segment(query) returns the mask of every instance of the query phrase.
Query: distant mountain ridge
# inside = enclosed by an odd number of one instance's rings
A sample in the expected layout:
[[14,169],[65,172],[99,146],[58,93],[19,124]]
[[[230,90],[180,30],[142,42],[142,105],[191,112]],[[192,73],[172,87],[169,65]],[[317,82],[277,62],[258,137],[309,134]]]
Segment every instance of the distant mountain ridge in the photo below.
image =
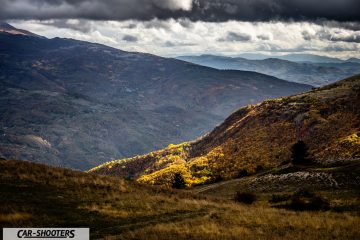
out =
[[181,56],[176,58],[178,59],[205,66],[212,67],[218,69],[231,69],[247,71],[253,71],[273,76],[290,81],[300,83],[309,84],[315,86],[322,86],[360,73],[360,63],[353,59],[350,61],[344,61],[331,59],[326,62],[321,62],[321,60],[326,61],[327,58],[314,55],[311,55],[313,59],[318,59],[319,62],[299,62],[293,60],[297,59],[301,59],[302,56],[295,55],[291,55],[275,58],[275,57],[258,60],[250,60],[245,58],[210,55],[201,55],[199,56]]
[[332,63],[353,62],[358,62],[360,59],[354,58],[350,58],[346,60],[341,60],[343,59],[338,58],[323,56],[312,54],[297,54],[275,55],[269,55],[253,53],[242,53],[244,54],[239,54],[238,57],[244,58],[250,60],[263,60],[271,58],[275,58],[289,61],[298,62],[322,63]]
[[128,157],[162,148],[172,142],[176,143],[188,140],[207,132],[238,107],[259,102],[265,99],[288,95],[309,90],[311,86],[292,83],[258,73],[239,71],[222,71],[200,66],[174,59],[169,59],[143,53],[126,52],[99,44],[60,38],[49,39],[28,34],[17,34],[25,31],[16,29],[16,32],[0,32],[0,110],[1,114],[0,127],[0,158],[26,160],[54,165],[82,169],[87,169],[113,159]]
[[180,173],[186,181],[189,186],[193,186],[250,175],[265,169],[269,170],[290,163],[292,145],[301,139],[309,148],[309,153],[314,162],[325,164],[332,164],[341,161],[350,161],[354,159],[360,159],[360,108],[356,106],[360,101],[360,74],[351,78],[305,93],[283,98],[264,101],[260,104],[241,108],[231,115],[211,132],[192,142],[188,142],[178,145],[170,145],[165,149],[132,158],[109,162],[89,170],[95,173],[119,176],[134,179],[142,183],[171,186],[174,174]]

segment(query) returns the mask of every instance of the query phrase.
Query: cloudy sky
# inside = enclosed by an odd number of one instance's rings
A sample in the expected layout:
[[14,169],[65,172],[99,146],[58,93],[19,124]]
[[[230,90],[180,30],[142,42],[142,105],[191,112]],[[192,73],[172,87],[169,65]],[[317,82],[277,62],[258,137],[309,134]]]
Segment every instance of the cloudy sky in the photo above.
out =
[[335,56],[343,58],[360,57],[360,0],[324,0],[320,1],[310,0],[0,0],[0,18],[16,26],[47,37],[65,37],[101,43],[125,50],[147,52],[164,56],[174,56],[188,54],[210,54],[235,55],[246,52],[261,53],[279,55],[289,53],[313,53],[322,55]]

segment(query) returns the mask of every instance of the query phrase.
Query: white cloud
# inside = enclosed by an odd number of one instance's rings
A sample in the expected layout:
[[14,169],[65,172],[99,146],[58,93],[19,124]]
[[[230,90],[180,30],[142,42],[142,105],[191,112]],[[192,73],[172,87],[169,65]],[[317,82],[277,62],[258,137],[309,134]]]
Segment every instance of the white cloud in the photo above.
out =
[[[347,58],[348,57],[360,57],[360,43],[350,40],[359,38],[360,32],[355,30],[342,28],[338,26],[323,25],[307,22],[296,22],[292,23],[278,22],[257,23],[233,21],[219,23],[205,22],[192,22],[185,19],[173,20],[167,20],[137,21],[133,20],[123,21],[89,21],[67,20],[66,24],[61,24],[49,21],[45,22],[35,21],[21,21],[11,22],[17,27],[22,28],[47,37],[61,37],[72,38],[106,44],[124,50],[146,52],[164,56],[174,56],[188,54],[201,54],[205,53],[229,55],[235,55],[245,52],[275,53],[303,52]],[[229,36],[244,36],[238,41],[228,39]],[[131,36],[138,41],[123,41],[125,36]],[[181,4],[177,7],[185,8],[190,6]],[[86,26],[86,31],[81,31],[81,26]],[[173,0],[172,6],[178,1]]]

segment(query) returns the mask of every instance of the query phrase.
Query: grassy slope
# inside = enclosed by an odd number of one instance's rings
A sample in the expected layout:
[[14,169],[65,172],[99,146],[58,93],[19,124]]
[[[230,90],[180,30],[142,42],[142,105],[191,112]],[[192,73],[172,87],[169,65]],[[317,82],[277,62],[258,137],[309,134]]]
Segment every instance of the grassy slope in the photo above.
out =
[[251,176],[248,176],[203,186],[199,186],[192,189],[190,191],[197,194],[202,194],[227,199],[232,199],[235,193],[240,190],[244,192],[253,192],[262,195],[269,196],[275,193],[293,193],[300,189],[304,189],[318,193],[323,193],[325,197],[330,199],[337,198],[336,195],[341,194],[345,197],[349,197],[348,202],[338,201],[333,201],[333,207],[337,209],[344,209],[353,206],[353,210],[360,210],[359,205],[360,200],[359,196],[360,176],[360,159],[333,165],[322,165],[298,166],[288,165],[273,169],[269,171],[263,171]]
[[219,180],[236,178],[245,172],[253,174],[262,169],[272,169],[288,162],[290,158],[290,147],[299,139],[303,139],[309,146],[311,155],[316,161],[324,163],[360,157],[360,110],[358,106],[360,99],[360,76],[356,76],[331,85],[302,94],[279,99],[269,100],[257,105],[244,107],[234,113],[219,126],[207,135],[196,141],[177,145],[170,145],[165,149],[134,158],[109,162],[91,170],[91,172],[120,176],[137,180],[144,183],[168,185],[175,172],[181,172],[190,186],[213,182]]
[[155,187],[144,187],[115,178],[84,173],[25,162],[15,161],[0,161],[0,227],[90,227],[92,238],[123,239],[303,239],[357,239],[360,235],[360,216],[354,212],[336,213],[332,211],[322,212],[293,212],[285,210],[271,208],[262,201],[250,206],[238,204],[225,200],[208,199],[181,192],[176,192]]

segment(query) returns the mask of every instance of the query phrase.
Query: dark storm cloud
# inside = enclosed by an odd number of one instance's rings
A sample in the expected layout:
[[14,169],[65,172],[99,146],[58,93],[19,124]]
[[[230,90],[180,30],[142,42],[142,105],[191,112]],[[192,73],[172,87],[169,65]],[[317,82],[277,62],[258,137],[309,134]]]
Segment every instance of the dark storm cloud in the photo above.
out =
[[61,19],[57,19],[55,20],[47,21],[43,21],[42,24],[45,25],[53,26],[59,28],[71,29],[85,33],[90,32],[92,29],[91,25],[88,21],[84,20],[80,20],[72,21]]
[[137,42],[138,40],[138,38],[134,36],[130,35],[124,35],[122,39],[123,40],[129,42]]
[[66,19],[71,18],[76,19],[80,18],[84,19],[101,20],[125,20],[129,19],[148,20],[155,18],[170,18],[173,14],[178,15],[182,15],[185,11],[190,10],[191,6],[192,0],[0,0],[0,18],[7,19],[37,19],[41,20],[50,19]]
[[220,38],[219,41],[224,42],[222,41],[238,42],[236,41],[242,42],[246,42],[251,40],[251,36],[245,33],[228,32],[225,38]]
[[282,53],[289,52],[287,53],[300,52],[315,51],[319,49],[306,45],[301,45],[294,48],[284,48],[283,46],[275,44],[271,44],[271,43],[269,44],[262,44],[255,50],[260,51],[265,51],[277,53]]
[[147,20],[155,18],[163,19],[174,18],[187,18],[193,21],[197,20],[204,21],[223,21],[232,20],[255,21],[288,20],[295,20],[314,21],[320,19],[325,19],[343,22],[348,21],[360,21],[360,0],[328,0],[324,1],[308,0],[194,0],[0,0],[0,17],[4,19],[53,19],[80,18],[98,20],[124,20],[128,19]]
[[360,43],[360,34],[352,34],[354,35],[346,36],[336,36],[331,38],[330,40],[336,42],[340,41],[343,42],[347,42]]
[[351,22],[347,22],[329,21],[321,21],[317,23],[317,24],[328,27],[333,28],[340,28],[347,29],[355,31],[360,31],[360,22],[358,21]]
[[167,41],[164,43],[164,47],[177,47],[182,46],[180,47],[190,46],[194,46],[197,44],[185,42],[179,42]]
[[189,19],[181,18],[183,19],[179,19],[178,22],[182,27],[187,28],[192,28],[193,24]]
[[150,29],[152,28],[159,29],[161,28],[169,30],[171,28],[171,24],[167,22],[161,21],[148,21],[143,24],[145,28]]
[[[360,43],[360,32],[358,31],[341,31],[337,30],[333,31],[330,31],[330,29],[323,29],[313,34],[312,34],[307,31],[303,31],[302,34],[303,39],[307,41],[312,41],[310,40],[317,39],[323,41],[341,42],[356,43]],[[336,26],[339,27],[340,29],[340,26]],[[349,29],[347,28],[346,28],[344,29]]]
[[164,45],[166,47],[173,47],[177,46],[176,43],[170,41],[166,41]]
[[351,34],[347,33],[340,32],[333,34],[331,33],[327,30],[323,30],[316,33],[316,37],[321,40],[326,40],[334,42],[343,42],[356,43],[360,43],[360,33],[358,32],[352,32]]
[[260,40],[267,41],[265,40],[270,40],[270,36],[263,34],[259,35],[256,37]]
[[323,49],[323,51],[332,51],[336,52],[351,51],[359,51],[360,49],[356,46],[355,45],[351,46],[332,45],[330,46],[328,46]]
[[231,19],[237,20],[254,21],[285,20],[310,20],[314,21],[320,19],[326,19],[340,21],[356,21],[360,19],[360,0],[328,0],[324,1],[308,0],[254,0],[250,1],[246,0],[214,0],[208,1],[204,0],[200,0],[194,5],[198,6],[193,8],[193,12],[198,12],[195,16],[199,16],[199,20],[219,21],[223,21]]
[[307,31],[303,31],[302,34],[303,39],[307,41],[308,41],[312,40],[312,35]]

